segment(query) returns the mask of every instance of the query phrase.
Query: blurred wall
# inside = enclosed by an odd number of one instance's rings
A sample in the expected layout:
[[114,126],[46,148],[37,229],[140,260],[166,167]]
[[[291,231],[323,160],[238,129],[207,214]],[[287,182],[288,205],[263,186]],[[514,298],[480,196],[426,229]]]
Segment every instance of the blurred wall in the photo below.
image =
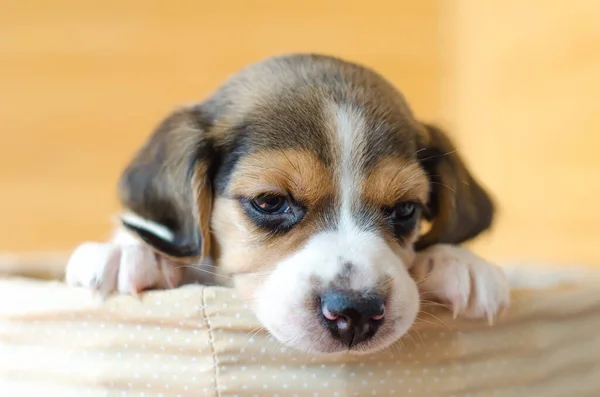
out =
[[5,5],[0,16],[0,190],[0,251],[67,250],[82,240],[104,239],[110,230],[110,218],[118,209],[114,184],[124,164],[147,136],[154,125],[175,106],[204,98],[228,76],[249,63],[273,54],[301,51],[325,52],[364,63],[384,74],[404,92],[419,117],[447,125],[476,174],[491,188],[503,208],[496,230],[475,245],[479,251],[498,259],[520,257],[600,263],[599,232],[594,227],[600,220],[600,211],[593,207],[600,190],[600,161],[594,153],[600,143],[596,133],[600,123],[595,111],[600,103],[600,12],[597,1],[560,2],[550,8],[543,2],[489,2],[448,0],[306,1],[296,4],[271,1],[107,1],[94,5],[71,0],[48,2],[26,0]]
[[584,262],[600,266],[600,93],[600,0],[555,1],[533,0],[528,1],[508,0],[493,2],[474,0],[461,0],[446,3],[448,11],[444,13],[453,36],[445,49],[450,55],[442,97],[442,117],[456,134],[461,150],[480,177],[496,195],[499,206],[499,217],[493,232],[475,244],[478,250],[493,258],[504,259],[541,259],[569,263]]

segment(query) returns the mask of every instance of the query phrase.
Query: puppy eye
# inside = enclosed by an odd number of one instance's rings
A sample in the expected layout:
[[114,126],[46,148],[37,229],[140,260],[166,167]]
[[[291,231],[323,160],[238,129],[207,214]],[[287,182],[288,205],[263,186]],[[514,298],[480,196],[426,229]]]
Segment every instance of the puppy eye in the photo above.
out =
[[416,214],[417,208],[416,204],[412,202],[400,202],[394,209],[392,213],[393,220],[402,221],[410,220]]
[[251,200],[252,206],[258,211],[265,214],[280,214],[289,211],[290,207],[287,199],[281,196],[269,194],[262,194]]
[[247,217],[258,227],[274,235],[284,233],[292,229],[296,224],[302,220],[306,212],[305,207],[290,195],[280,195],[272,193],[264,193],[251,198],[241,197],[239,198]]
[[419,204],[409,201],[400,202],[394,206],[383,209],[383,213],[394,233],[397,238],[401,239],[410,234],[415,228],[417,224],[421,208]]
[[395,223],[401,223],[409,221],[413,219],[417,214],[419,207],[416,203],[408,201],[404,202],[399,202],[396,206],[383,208],[383,213],[386,218]]

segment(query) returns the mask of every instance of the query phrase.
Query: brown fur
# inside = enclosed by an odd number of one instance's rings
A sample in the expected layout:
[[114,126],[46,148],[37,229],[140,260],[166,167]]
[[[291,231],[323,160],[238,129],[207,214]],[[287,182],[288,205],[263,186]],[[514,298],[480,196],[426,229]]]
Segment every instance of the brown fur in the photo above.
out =
[[416,201],[424,205],[427,204],[430,186],[427,176],[417,162],[410,162],[403,158],[388,157],[380,160],[373,168],[371,172],[367,177],[362,186],[364,200],[372,203],[380,207],[393,206],[400,200],[411,201]]
[[319,213],[307,214],[304,220],[289,233],[281,235],[271,236],[255,227],[246,217],[235,200],[224,198],[218,198],[215,203],[212,225],[220,247],[228,247],[220,252],[219,261],[225,273],[235,275],[268,270],[273,268],[278,261],[292,254],[309,238],[324,228],[318,219]]
[[266,150],[248,156],[240,161],[236,171],[231,180],[227,192],[230,197],[242,196],[247,197],[253,197],[266,192],[276,193],[285,195],[289,192],[294,197],[310,206],[316,205],[326,197],[334,194],[335,190],[331,183],[332,178],[331,171],[325,167],[313,153],[307,151],[291,150],[276,151],[272,150]]
[[[487,194],[469,173],[446,135],[434,127],[422,125],[415,119],[401,94],[378,74],[361,66],[329,57],[314,55],[295,55],[275,58],[250,66],[231,79],[203,103],[174,112],[159,126],[123,173],[120,188],[123,206],[143,217],[167,226],[175,232],[176,240],[168,243],[131,229],[164,255],[193,260],[209,254],[235,274],[263,271],[293,251],[323,226],[314,206],[336,206],[331,176],[336,167],[335,160],[336,147],[328,121],[327,108],[333,103],[350,104],[363,112],[367,134],[361,136],[363,149],[356,153],[356,162],[362,166],[365,177],[362,187],[365,200],[373,205],[392,205],[402,197],[427,202],[430,208],[432,228],[418,243],[419,249],[438,242],[459,243],[477,235],[491,225],[493,207]],[[289,233],[279,236],[266,236],[251,225],[233,195],[249,196],[272,190],[279,191],[290,190],[309,206],[306,218]],[[211,231],[219,247],[210,247]]]
[[285,195],[289,192],[295,198],[310,208],[317,208],[325,202],[331,201],[334,192],[331,183],[330,171],[310,152],[293,150],[274,151],[266,150],[245,157],[238,165],[230,181],[226,194],[217,200],[212,217],[212,229],[218,237],[220,247],[233,247],[224,251],[220,259],[227,273],[240,274],[259,271],[272,268],[277,261],[289,255],[320,228],[318,211],[311,211],[293,233],[282,236],[271,237],[259,230],[246,218],[237,201],[237,197],[251,198],[265,192]]

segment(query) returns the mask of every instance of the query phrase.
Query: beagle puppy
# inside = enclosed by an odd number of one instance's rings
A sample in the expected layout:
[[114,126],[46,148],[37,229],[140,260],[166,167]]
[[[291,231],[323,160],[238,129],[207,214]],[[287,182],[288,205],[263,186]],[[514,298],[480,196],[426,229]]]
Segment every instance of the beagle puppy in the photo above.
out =
[[82,244],[72,255],[67,268],[67,283],[99,290],[104,296],[114,292],[134,293],[151,288],[173,288],[202,275],[215,276],[205,281],[236,286],[266,329],[282,343],[307,352],[326,353],[344,352],[367,353],[385,348],[405,334],[416,319],[422,296],[450,304],[456,316],[491,320],[509,304],[509,288],[503,271],[458,245],[482,233],[491,226],[494,207],[490,197],[466,167],[446,133],[415,118],[401,93],[380,75],[365,67],[325,55],[297,54],[271,58],[244,68],[203,102],[176,110],[162,121],[123,172],[118,186],[124,212],[112,242]]

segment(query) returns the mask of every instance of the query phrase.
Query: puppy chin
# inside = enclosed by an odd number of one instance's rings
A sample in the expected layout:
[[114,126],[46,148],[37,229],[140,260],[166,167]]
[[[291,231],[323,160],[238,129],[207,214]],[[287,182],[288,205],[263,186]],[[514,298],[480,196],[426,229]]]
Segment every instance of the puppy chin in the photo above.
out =
[[258,319],[273,336],[283,344],[298,350],[315,354],[330,354],[343,353],[357,355],[369,354],[389,347],[407,332],[414,322],[418,313],[420,300],[416,284],[409,275],[403,262],[385,243],[373,244],[373,240],[367,239],[369,252],[355,256],[362,263],[366,263],[368,258],[377,266],[366,266],[356,271],[349,283],[358,291],[371,288],[382,278],[387,279],[386,313],[383,321],[372,337],[349,346],[333,336],[331,331],[323,324],[319,292],[327,289],[343,266],[335,264],[339,256],[336,250],[324,250],[324,245],[331,248],[331,243],[321,238],[311,242],[305,247],[277,265],[255,291],[252,297],[252,306]]

